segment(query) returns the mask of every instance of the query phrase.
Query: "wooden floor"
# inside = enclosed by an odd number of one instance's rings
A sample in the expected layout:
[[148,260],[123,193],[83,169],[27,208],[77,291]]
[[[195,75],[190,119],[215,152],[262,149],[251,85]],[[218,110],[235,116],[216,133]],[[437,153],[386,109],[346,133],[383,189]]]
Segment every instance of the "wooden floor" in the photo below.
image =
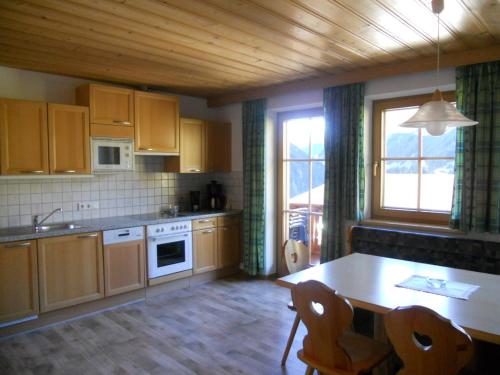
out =
[[270,281],[254,280],[226,279],[149,298],[146,302],[137,303],[29,333],[19,335],[0,341],[0,374],[226,374],[304,374],[306,367],[295,357],[305,331],[301,324],[286,367],[281,369],[280,360],[294,316],[285,306],[290,299],[289,290],[276,286]]

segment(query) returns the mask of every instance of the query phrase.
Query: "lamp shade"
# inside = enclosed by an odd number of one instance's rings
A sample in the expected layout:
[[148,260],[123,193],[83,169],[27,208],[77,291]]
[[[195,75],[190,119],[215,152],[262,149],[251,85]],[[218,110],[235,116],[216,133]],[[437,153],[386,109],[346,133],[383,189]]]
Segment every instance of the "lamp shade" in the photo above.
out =
[[426,128],[429,133],[434,136],[442,135],[446,130],[447,127],[459,127],[472,126],[478,124],[478,122],[469,119],[461,114],[454,105],[442,99],[442,96],[440,99],[430,101],[422,105],[416,113],[409,119],[399,126],[411,128]]

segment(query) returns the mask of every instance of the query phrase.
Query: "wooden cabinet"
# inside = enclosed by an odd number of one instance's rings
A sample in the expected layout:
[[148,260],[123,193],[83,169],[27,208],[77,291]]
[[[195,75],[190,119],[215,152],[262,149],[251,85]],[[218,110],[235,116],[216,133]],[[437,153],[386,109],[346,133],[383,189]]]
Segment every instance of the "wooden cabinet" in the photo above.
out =
[[206,229],[196,230],[192,232],[193,238],[193,273],[196,274],[216,270],[217,268],[217,232],[216,228],[210,228]]
[[177,97],[153,93],[145,92],[135,91],[134,97],[135,113],[135,151],[147,154],[178,154],[180,146],[179,102]]
[[100,233],[85,233],[68,236],[46,238],[38,240],[38,259],[40,306],[41,313],[102,298],[104,294],[103,262],[102,243]]
[[238,266],[240,261],[241,245],[240,215],[232,215],[230,216],[218,217],[218,268],[222,268],[234,266]]
[[212,228],[217,226],[217,218],[215,217],[209,217],[207,218],[202,218],[194,220],[192,220],[192,230],[198,230],[203,229]]
[[104,85],[89,84],[78,87],[76,93],[76,98],[77,104],[81,105],[88,106],[90,110],[90,123],[95,124],[123,126],[134,127],[134,91],[130,89]]
[[47,103],[41,102],[6,99],[0,99],[0,170],[2,174],[17,175],[22,174],[26,175],[49,174],[48,142],[47,119]]
[[104,265],[105,287],[105,295],[110,296],[138,289],[145,287],[145,248],[143,240],[139,240],[106,245],[104,247]]
[[206,168],[207,172],[231,172],[231,149],[232,145],[231,132],[231,123],[219,122],[206,122],[206,139],[207,157]]
[[89,111],[87,107],[56,104],[48,104],[49,155],[50,165],[50,172],[57,174],[91,174],[90,162]]
[[37,270],[37,250],[36,241],[20,241],[10,243],[0,244],[0,323],[8,321],[21,319],[30,316],[37,315],[39,311]]
[[197,119],[185,118],[181,118],[180,123],[180,143],[179,156],[170,156],[166,158],[166,171],[173,173],[199,173],[205,171],[206,155],[206,125],[204,121]]

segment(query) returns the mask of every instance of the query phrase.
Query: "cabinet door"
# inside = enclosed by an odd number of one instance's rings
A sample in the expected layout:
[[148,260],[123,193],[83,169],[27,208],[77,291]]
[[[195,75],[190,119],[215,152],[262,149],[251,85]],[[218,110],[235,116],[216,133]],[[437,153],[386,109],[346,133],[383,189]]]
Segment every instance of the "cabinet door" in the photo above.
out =
[[134,290],[145,287],[145,250],[144,241],[140,240],[108,245],[104,245],[104,266],[105,288],[105,295],[110,296]]
[[101,236],[99,233],[87,233],[69,236],[47,238],[38,240],[38,261],[39,277],[40,311],[45,312],[102,298],[104,294],[103,269],[103,260]]
[[135,91],[135,139],[136,151],[146,153],[162,153],[179,154],[179,130],[180,126],[179,121],[179,106],[177,97],[143,92]]
[[91,84],[82,86],[77,89],[77,104],[89,106],[90,110],[90,123],[105,125],[134,126],[134,119],[133,90],[117,87]]
[[222,268],[232,266],[238,266],[240,259],[240,229],[239,225],[229,225],[231,226],[219,227],[218,230],[218,268]]
[[211,229],[207,229],[195,231],[192,232],[193,236],[193,273],[201,273],[211,271],[217,269],[217,233],[215,228]]
[[56,104],[48,104],[48,111],[49,133],[49,146],[50,172],[58,174],[90,174],[90,154],[89,119],[89,111],[87,107]]
[[181,144],[180,149],[180,172],[185,173],[196,173],[203,172],[205,169],[206,150],[205,141],[205,125],[204,121],[195,119],[181,119],[181,127],[180,140]]
[[231,123],[208,122],[206,127],[207,141],[206,140],[207,148],[207,161],[206,168],[208,172],[231,172]]
[[1,173],[14,175],[23,174],[49,174],[48,144],[47,115],[47,104],[43,102],[39,102],[5,99],[0,99],[0,146],[1,158],[0,156]]
[[37,269],[37,249],[35,241],[22,241],[12,243],[0,244],[0,323],[13,320],[21,319],[28,316],[37,315],[39,311]]

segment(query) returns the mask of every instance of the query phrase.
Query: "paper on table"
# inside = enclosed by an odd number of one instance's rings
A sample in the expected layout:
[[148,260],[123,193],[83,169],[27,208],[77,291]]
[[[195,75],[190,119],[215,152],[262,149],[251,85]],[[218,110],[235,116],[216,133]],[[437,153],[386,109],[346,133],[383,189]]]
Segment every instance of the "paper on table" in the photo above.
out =
[[429,278],[424,276],[414,275],[400,283],[396,284],[396,286],[430,293],[461,299],[467,300],[473,292],[480,288],[479,286],[465,283],[450,281],[446,281],[445,285],[441,287],[434,287],[428,283]]

